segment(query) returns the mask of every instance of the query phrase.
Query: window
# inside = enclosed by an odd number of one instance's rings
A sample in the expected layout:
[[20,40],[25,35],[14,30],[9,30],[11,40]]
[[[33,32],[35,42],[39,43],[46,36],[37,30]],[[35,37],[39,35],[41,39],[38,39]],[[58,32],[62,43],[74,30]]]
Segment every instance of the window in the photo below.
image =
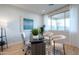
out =
[[70,24],[69,12],[65,12],[65,16],[66,14],[65,18],[65,22],[66,30],[69,30]]
[[62,31],[65,30],[69,30],[69,25],[70,27],[69,23],[70,25],[69,13],[69,11],[62,13],[54,15],[54,17],[53,15],[51,21],[52,19],[52,24],[51,27],[52,25],[52,30],[58,30]]
[[52,30],[62,31],[67,30],[68,32],[70,25],[70,20],[69,15],[69,11],[68,11],[54,15],[51,17],[50,17],[47,15],[44,16],[44,21],[45,27],[45,31]]
[[46,29],[49,30],[51,29],[51,21],[52,20],[48,19],[46,25],[47,23]]
[[62,13],[52,16],[52,24],[56,26],[52,26],[52,31],[55,27],[55,30],[64,30],[64,13]]
[[52,30],[57,30],[57,26],[56,21],[53,17],[52,22]]

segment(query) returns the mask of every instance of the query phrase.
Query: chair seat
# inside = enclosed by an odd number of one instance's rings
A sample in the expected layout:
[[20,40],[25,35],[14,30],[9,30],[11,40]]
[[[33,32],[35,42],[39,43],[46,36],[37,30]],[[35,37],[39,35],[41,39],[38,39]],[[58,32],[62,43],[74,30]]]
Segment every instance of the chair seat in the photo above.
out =
[[31,47],[31,44],[27,42],[25,42],[25,48]]
[[52,38],[54,41],[58,40],[62,40],[66,38],[66,36],[62,35],[53,35]]
[[5,41],[0,41],[0,46],[1,46],[5,45]]
[[49,37],[47,36],[45,36],[44,39],[48,39],[49,41]]

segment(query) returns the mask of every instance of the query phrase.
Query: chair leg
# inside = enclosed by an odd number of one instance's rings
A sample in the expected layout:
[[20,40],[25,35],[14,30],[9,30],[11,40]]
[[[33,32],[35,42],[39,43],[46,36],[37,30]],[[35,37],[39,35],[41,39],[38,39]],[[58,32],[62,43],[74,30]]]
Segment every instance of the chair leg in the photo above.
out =
[[1,50],[3,53],[3,46],[1,46]]
[[54,45],[53,50],[55,56],[55,41],[53,41]]
[[26,51],[24,55],[27,55]]
[[63,44],[63,52],[65,56],[65,44]]

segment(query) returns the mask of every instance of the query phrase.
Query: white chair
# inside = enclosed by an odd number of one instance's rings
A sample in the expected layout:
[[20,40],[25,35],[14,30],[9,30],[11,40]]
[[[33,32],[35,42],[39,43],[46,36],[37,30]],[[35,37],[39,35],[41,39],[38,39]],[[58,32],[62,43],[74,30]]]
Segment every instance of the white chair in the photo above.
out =
[[63,42],[60,43],[59,41],[64,41],[62,40],[66,39],[66,36],[62,35],[54,35],[53,34],[51,43],[52,45],[54,50],[54,54],[55,54],[55,50],[56,48],[61,49],[62,47],[63,51],[63,54],[65,54],[65,50]]
[[51,37],[52,37],[54,33],[50,32],[46,32],[42,35],[44,36],[44,41],[46,44],[46,54],[51,54],[51,50],[50,52],[51,48]]
[[23,43],[23,50],[25,53],[24,52],[25,56],[27,54],[31,54],[31,50],[30,52],[31,47],[30,43],[27,43],[25,39],[25,37],[26,37],[24,32],[22,32],[21,35]]

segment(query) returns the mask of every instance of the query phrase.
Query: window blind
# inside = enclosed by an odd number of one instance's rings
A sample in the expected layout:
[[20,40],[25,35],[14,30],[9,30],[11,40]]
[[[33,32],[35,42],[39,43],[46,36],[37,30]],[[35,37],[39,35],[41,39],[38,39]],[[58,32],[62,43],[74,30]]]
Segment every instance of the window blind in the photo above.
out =
[[68,11],[69,11],[69,5],[65,5],[65,6],[55,10],[47,14],[50,16],[51,16],[61,13]]

